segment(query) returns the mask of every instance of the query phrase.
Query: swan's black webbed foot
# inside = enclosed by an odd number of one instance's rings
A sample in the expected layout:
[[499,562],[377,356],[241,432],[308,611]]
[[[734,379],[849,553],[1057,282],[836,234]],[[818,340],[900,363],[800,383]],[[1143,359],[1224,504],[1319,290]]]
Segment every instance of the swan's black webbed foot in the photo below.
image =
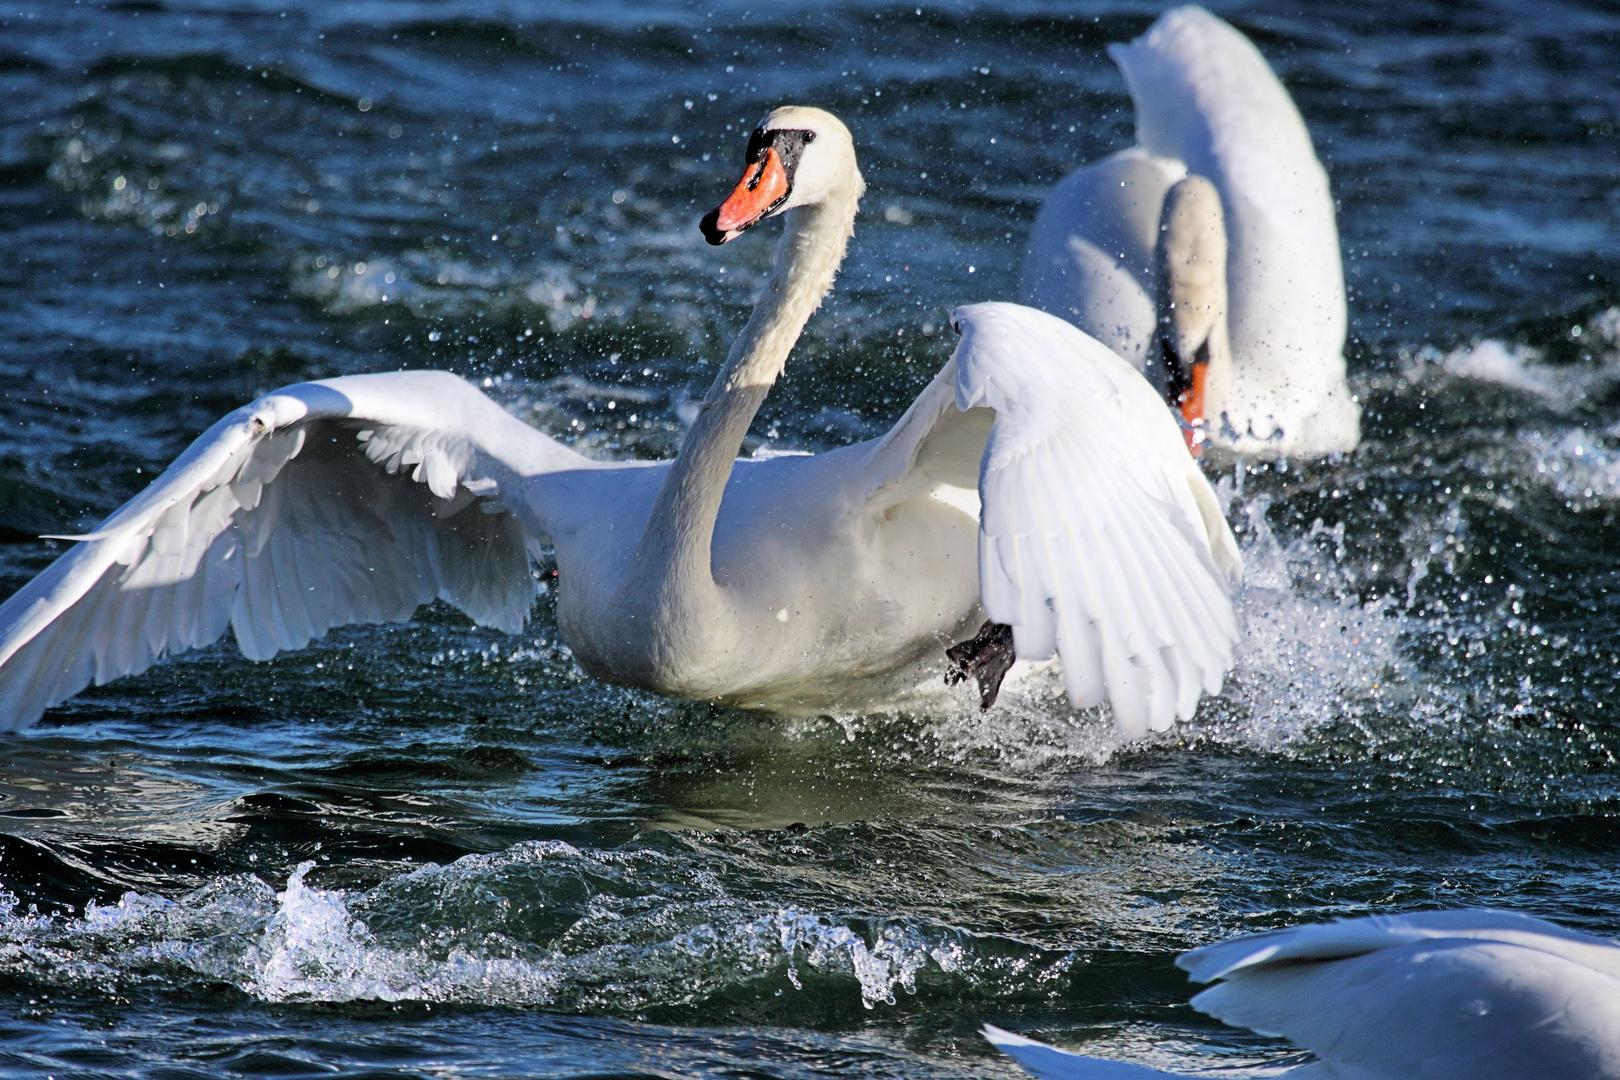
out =
[[986,621],[975,637],[945,650],[951,664],[945,675],[946,685],[954,685],[971,677],[977,681],[980,692],[982,711],[991,708],[997,699],[1003,679],[1015,660],[1013,632],[1010,625]]

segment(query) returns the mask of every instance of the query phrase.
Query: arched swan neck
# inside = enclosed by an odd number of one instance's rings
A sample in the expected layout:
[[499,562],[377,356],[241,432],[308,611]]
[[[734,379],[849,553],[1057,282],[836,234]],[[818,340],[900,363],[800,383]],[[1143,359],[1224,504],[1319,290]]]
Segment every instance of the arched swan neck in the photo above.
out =
[[819,202],[789,210],[773,271],[748,321],[712,385],[676,459],[671,464],[626,582],[642,594],[638,603],[653,603],[656,623],[683,615],[701,617],[706,603],[719,603],[712,568],[712,540],[721,500],[744,436],[786,361],[803,328],[830,289],[846,250],[863,184],[852,162],[850,183]]
[[1155,250],[1156,297],[1158,334],[1185,367],[1200,358],[1207,363],[1206,385],[1223,388],[1231,381],[1233,360],[1230,344],[1228,286],[1229,246],[1221,198],[1213,182],[1194,173],[1174,184],[1167,192],[1161,214],[1159,240]]

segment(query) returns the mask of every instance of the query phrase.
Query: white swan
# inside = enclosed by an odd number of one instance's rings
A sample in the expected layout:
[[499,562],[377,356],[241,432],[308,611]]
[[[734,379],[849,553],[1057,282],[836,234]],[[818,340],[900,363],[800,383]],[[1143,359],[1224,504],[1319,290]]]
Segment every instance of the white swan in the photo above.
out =
[[[1020,300],[1069,320],[1144,371],[1185,414],[1190,436],[1243,455],[1319,454],[1353,449],[1359,439],[1359,410],[1345,383],[1346,300],[1333,200],[1303,119],[1259,51],[1240,32],[1198,7],[1167,11],[1140,39],[1108,48],[1128,84],[1135,109],[1138,145],[1067,175],[1046,199],[1031,230],[1020,286]],[[1166,195],[1212,184],[1218,200],[1195,190],[1179,201]]]
[[[518,631],[535,595],[529,552],[546,540],[555,546],[560,632],[593,676],[663,694],[801,712],[891,700],[940,672],[943,647],[971,634],[989,615],[1029,659],[1059,655],[1074,703],[1111,701],[1116,721],[1130,734],[1167,726],[1219,687],[1236,634],[1227,583],[1240,572],[1235,544],[1212,494],[1151,387],[1117,356],[1059,319],[1010,304],[980,304],[955,312],[956,354],[886,436],[819,455],[733,462],[752,419],[838,269],[864,187],[846,128],[817,109],[777,109],[750,138],[744,181],[703,223],[711,242],[724,243],[768,215],[787,214],[774,272],[673,462],[591,461],[522,424],[457,376],[429,371],[357,376],[289,386],[235,412],[204,433],[165,473],[0,607],[0,726],[17,729],[86,685],[144,669],[158,657],[215,641],[229,625],[250,659],[303,646],[337,624],[407,620],[419,605],[441,597],[483,624]],[[958,651],[992,695],[1011,655],[995,632]]]
[[[1620,1079],[1620,946],[1528,916],[1490,910],[1454,910],[1352,919],[1236,938],[1184,954],[1176,961],[1197,982],[1223,981],[1193,997],[1192,1006],[1229,1024],[1288,1039],[1313,1052],[1318,1060],[1285,1073],[1301,1080],[1610,1080]],[[1067,1053],[986,1024],[985,1037],[1042,1080],[1098,1080],[1182,1076],[1143,1067]]]

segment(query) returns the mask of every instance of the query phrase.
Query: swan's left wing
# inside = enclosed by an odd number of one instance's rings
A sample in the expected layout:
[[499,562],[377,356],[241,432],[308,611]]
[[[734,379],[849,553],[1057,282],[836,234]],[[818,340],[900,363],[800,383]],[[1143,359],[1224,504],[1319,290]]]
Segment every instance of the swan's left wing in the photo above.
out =
[[1059,318],[1017,305],[990,302],[956,310],[952,321],[963,337],[950,363],[873,453],[867,497],[898,502],[937,484],[961,484],[976,471],[981,506],[979,551],[981,601],[990,619],[1013,626],[1016,655],[1033,660],[1061,657],[1069,700],[1081,708],[1109,700],[1119,729],[1132,737],[1193,715],[1200,692],[1218,693],[1237,635],[1228,586],[1242,574],[1240,556],[1214,496],[1162,401],[1146,381],[1113,352]]
[[0,732],[21,729],[83,687],[142,671],[162,657],[213,643],[231,628],[244,655],[258,660],[305,645],[334,627],[357,622],[405,621],[420,605],[442,597],[482,624],[514,632],[525,623],[534,595],[528,548],[547,532],[546,508],[525,497],[525,478],[580,466],[585,460],[530,428],[464,381],[441,371],[349,376],[284,388],[226,416],[196,440],[161,476],[85,537],[24,587],[0,604]]

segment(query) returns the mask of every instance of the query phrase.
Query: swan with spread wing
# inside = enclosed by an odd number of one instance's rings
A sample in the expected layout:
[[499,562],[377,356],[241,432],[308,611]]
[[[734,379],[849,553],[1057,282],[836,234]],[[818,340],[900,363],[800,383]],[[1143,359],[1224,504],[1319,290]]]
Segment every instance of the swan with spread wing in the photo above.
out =
[[[1316,1059],[1279,1075],[1304,1080],[1609,1080],[1620,1077],[1620,946],[1531,916],[1503,911],[1462,909],[1357,918],[1237,937],[1183,954],[1176,961],[1196,983],[1215,983],[1191,999],[1193,1007],[1226,1023],[1288,1039],[1312,1052]],[[986,1024],[984,1036],[1040,1080],[1157,1080],[1193,1076],[1067,1052]]]
[[1346,298],[1333,198],[1300,112],[1259,51],[1237,29],[1198,7],[1167,11],[1140,39],[1108,48],[1125,78],[1135,109],[1137,145],[1067,175],[1047,197],[1031,230],[1020,283],[1021,301],[1069,320],[1144,371],[1183,417],[1190,445],[1208,444],[1241,455],[1322,454],[1353,449],[1359,441],[1359,409],[1345,381]]
[[976,304],[953,313],[960,341],[952,358],[886,436],[817,455],[736,460],[744,436],[804,326],[834,282],[864,188],[847,128],[828,112],[792,107],[773,111],[751,136],[744,179],[702,224],[709,241],[723,244],[773,214],[786,217],[774,270],[672,462],[589,460],[516,420],[474,387],[449,373],[411,372],[344,377],[285,387],[220,420],[155,481],[0,607],[0,726],[18,729],[87,685],[143,670],[160,657],[214,642],[230,627],[244,655],[263,660],[347,623],[406,621],[419,605],[443,598],[483,625],[518,631],[535,597],[531,560],[539,544],[555,547],[558,628],[581,665],[597,678],[673,696],[803,713],[889,702],[940,676],[946,646],[991,699],[1011,657],[1060,658],[1067,691],[1076,706],[1107,701],[1127,734],[1166,727],[1219,687],[1237,636],[1228,587],[1241,570],[1235,544],[1213,494],[1154,389],[1120,358],[1064,321],[1014,304]]

